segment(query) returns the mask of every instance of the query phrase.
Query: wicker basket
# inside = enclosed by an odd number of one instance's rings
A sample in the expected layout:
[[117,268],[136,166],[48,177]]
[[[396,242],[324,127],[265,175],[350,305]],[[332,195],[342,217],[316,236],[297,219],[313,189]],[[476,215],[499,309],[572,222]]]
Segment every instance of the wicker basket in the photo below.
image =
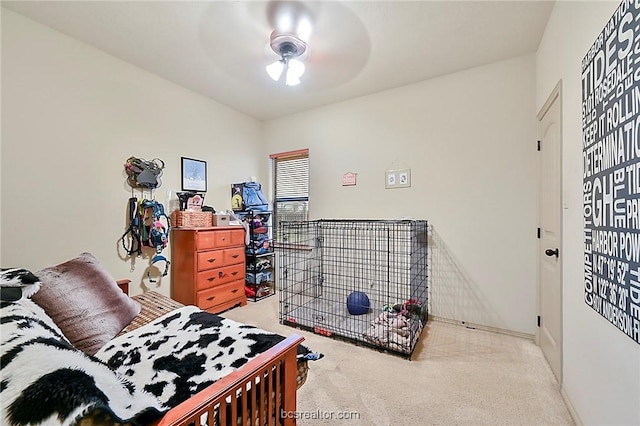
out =
[[213,216],[212,212],[201,212],[179,211],[175,211],[171,216],[171,221],[172,227],[187,227],[192,228],[209,227],[213,226]]

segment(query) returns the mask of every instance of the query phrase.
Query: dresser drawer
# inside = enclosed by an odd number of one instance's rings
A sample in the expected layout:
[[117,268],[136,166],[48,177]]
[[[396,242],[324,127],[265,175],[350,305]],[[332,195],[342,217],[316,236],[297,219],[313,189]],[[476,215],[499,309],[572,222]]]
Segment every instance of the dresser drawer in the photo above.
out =
[[199,251],[212,249],[216,248],[216,236],[217,232],[213,231],[201,231],[196,234],[196,250]]
[[217,248],[221,248],[228,247],[233,245],[231,237],[233,231],[229,230],[224,230],[226,231],[221,231],[216,233],[215,236],[215,243]]
[[206,310],[216,305],[222,304],[241,297],[244,296],[244,281],[240,280],[198,292],[197,295],[197,306],[202,309]]
[[227,265],[235,264],[243,262],[245,258],[245,247],[236,247],[238,248],[224,249],[224,264]]
[[196,290],[201,290],[233,281],[244,278],[245,267],[243,263],[232,265],[200,272],[197,275]]
[[197,252],[197,267],[198,271],[204,271],[210,269],[221,267],[229,263],[225,259],[225,250],[210,250],[210,251]]
[[241,228],[229,231],[231,232],[230,239],[231,237],[231,244],[234,245],[240,245],[245,246],[245,232],[244,228],[241,227]]
[[203,271],[224,266],[226,266],[243,262],[245,258],[245,251],[243,247],[238,247],[224,250],[214,250],[199,252],[197,254],[197,265],[198,271]]
[[239,229],[231,229],[204,231],[199,232],[197,236],[196,247],[197,251],[219,248],[223,248],[238,245],[244,245],[244,228]]

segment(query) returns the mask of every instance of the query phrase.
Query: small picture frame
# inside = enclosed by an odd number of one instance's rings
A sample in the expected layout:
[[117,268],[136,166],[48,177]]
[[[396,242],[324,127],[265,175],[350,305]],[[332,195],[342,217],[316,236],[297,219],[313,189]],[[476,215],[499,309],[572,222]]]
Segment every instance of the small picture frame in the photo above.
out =
[[411,176],[410,169],[404,169],[398,171],[398,187],[410,187],[411,185]]
[[394,187],[396,184],[397,179],[396,177],[396,173],[391,171],[387,171],[386,174],[386,188]]
[[411,186],[411,169],[399,169],[397,170],[387,170],[385,173],[385,188],[388,189],[403,188],[407,188]]
[[181,157],[181,165],[182,187],[182,191],[190,191],[207,192],[207,165],[206,161],[189,158],[185,157]]

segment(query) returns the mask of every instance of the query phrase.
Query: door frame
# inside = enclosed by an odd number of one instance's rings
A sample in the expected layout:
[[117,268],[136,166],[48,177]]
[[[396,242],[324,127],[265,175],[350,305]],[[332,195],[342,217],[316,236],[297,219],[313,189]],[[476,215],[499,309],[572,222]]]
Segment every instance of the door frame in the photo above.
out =
[[[536,130],[539,142],[541,140],[540,127],[539,129],[540,122],[547,112],[553,103],[557,100],[559,109],[559,130],[558,147],[560,159],[560,168],[559,172],[560,180],[560,210],[559,237],[558,246],[560,253],[564,254],[563,247],[563,211],[565,207],[564,203],[563,180],[563,124],[562,101],[562,80],[559,80],[537,115],[537,123]],[[560,316],[560,373],[558,379],[560,385],[563,385],[563,364],[564,360],[563,341],[564,319],[563,292],[564,288],[563,281],[563,256],[561,255],[558,259],[560,270],[560,275],[559,280],[561,301],[560,302],[561,311]],[[536,268],[536,305],[537,315],[541,315],[541,276],[540,272],[542,255],[544,249],[541,243],[542,239],[538,238],[537,245]],[[542,197],[542,155],[537,155],[537,219],[538,227],[541,223]],[[535,343],[540,347],[540,327],[537,326],[535,336]]]

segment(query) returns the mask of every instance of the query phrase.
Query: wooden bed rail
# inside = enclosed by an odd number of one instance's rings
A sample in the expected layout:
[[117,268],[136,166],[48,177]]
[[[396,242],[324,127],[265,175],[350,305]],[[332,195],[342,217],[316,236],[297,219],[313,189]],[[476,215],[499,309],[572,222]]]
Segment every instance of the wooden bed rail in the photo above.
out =
[[[242,425],[278,425],[291,426],[296,424],[294,413],[297,406],[296,394],[297,388],[297,347],[305,339],[298,335],[292,335],[268,350],[257,356],[241,367],[172,409],[154,424],[155,426],[200,425],[202,416],[207,415],[206,425],[235,425],[240,420]],[[279,410],[283,410],[286,414],[282,416]]]

